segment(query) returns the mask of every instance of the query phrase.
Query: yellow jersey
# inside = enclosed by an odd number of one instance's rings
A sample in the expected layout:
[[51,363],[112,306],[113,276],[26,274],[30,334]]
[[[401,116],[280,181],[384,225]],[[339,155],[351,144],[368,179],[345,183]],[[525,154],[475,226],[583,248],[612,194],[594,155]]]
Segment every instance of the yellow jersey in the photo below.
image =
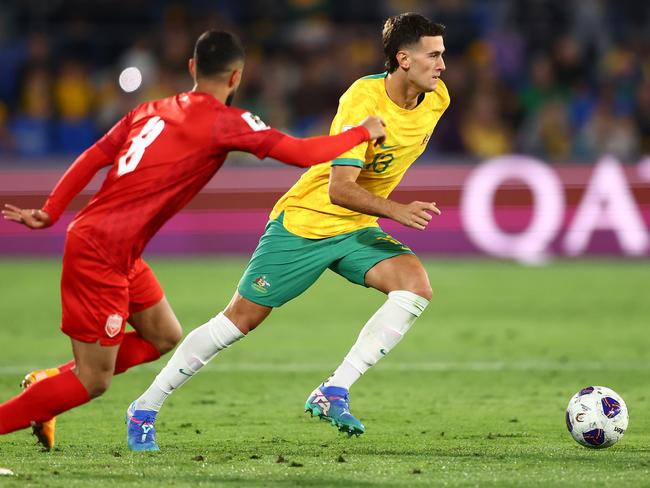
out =
[[439,79],[434,91],[425,94],[423,100],[413,109],[409,110],[399,107],[388,97],[385,87],[386,73],[364,77],[354,82],[340,98],[337,113],[331,125],[330,134],[337,134],[359,124],[366,117],[372,115],[381,117],[386,124],[386,139],[380,147],[368,142],[358,145],[327,164],[316,165],[303,174],[293,187],[278,200],[270,215],[271,220],[277,218],[280,213],[284,212],[283,222],[286,229],[295,234],[306,238],[319,239],[378,225],[376,216],[366,215],[331,203],[328,190],[330,166],[343,165],[360,167],[361,171],[356,181],[363,188],[380,197],[387,198],[401,180],[406,171],[423,152],[438,121],[450,103],[450,98],[445,84]]

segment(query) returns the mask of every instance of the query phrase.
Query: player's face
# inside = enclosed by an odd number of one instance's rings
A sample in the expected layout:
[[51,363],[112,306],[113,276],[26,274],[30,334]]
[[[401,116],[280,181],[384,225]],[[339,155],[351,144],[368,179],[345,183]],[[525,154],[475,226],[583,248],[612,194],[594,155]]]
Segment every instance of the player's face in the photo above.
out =
[[428,36],[421,37],[417,44],[410,46],[405,50],[408,54],[407,58],[408,64],[407,77],[410,82],[423,92],[429,92],[434,90],[441,75],[446,68],[443,58],[445,50],[442,36]]

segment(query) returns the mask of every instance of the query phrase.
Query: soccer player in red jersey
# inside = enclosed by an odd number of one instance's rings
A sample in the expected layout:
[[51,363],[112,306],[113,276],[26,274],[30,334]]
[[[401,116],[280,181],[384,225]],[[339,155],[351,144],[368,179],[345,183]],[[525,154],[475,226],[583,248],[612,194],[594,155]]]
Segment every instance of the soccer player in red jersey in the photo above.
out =
[[[0,435],[31,426],[41,443],[48,449],[54,445],[54,417],[106,392],[113,376],[133,366],[154,360],[174,347],[181,337],[181,327],[154,274],[141,255],[147,243],[166,221],[186,205],[216,173],[231,150],[247,151],[261,159],[268,156],[292,165],[304,167],[328,161],[362,142],[384,137],[383,121],[376,117],[368,117],[359,125],[339,135],[297,139],[271,128],[249,112],[229,106],[242,78],[244,51],[237,37],[227,32],[207,31],[198,38],[188,67],[196,85],[193,90],[160,100],[143,103],[127,114],[104,136],[76,159],[55,187],[42,209],[23,209],[6,203],[3,217],[35,229],[46,228],[56,222],[73,197],[81,191],[99,169],[110,166],[102,187],[77,215],[67,230],[61,280],[62,317],[61,330],[71,338],[74,360],[56,368],[34,372],[25,378],[23,392],[0,405]],[[125,332],[126,321],[135,331]]]

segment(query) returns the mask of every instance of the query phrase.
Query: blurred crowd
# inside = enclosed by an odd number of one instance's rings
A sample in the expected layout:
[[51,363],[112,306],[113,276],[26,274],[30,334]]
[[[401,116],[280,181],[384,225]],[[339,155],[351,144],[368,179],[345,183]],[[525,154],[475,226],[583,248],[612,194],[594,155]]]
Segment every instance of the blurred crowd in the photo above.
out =
[[[650,152],[650,2],[631,0],[189,0],[182,2],[156,0],[25,0],[0,3],[0,152],[3,160],[75,155],[90,145],[125,113],[142,100],[163,97],[193,87],[186,67],[197,35],[209,27],[237,31],[248,49],[244,79],[234,104],[252,110],[273,126],[298,136],[327,133],[340,96],[351,82],[362,76],[383,71],[383,56],[380,36],[383,19],[398,12],[415,11],[446,25],[447,70],[443,75],[453,101],[432,138],[425,158],[431,161],[476,161],[506,153],[526,153],[554,163],[593,162],[602,154],[612,154],[629,163]],[[131,94],[121,90],[117,82],[120,71],[129,66],[136,66],[144,76],[141,87]]]

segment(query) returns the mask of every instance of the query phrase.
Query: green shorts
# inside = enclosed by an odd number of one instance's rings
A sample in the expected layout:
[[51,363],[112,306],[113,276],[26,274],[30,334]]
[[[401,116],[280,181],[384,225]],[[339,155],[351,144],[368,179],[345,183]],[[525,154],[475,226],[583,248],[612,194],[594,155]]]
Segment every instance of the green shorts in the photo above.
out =
[[378,227],[372,227],[321,239],[310,239],[301,237],[290,232],[283,226],[283,213],[277,219],[269,221],[256,249],[238,285],[238,290],[241,295],[257,304],[273,307],[279,307],[302,293],[313,284],[326,269],[330,269],[353,283],[365,286],[365,274],[378,262],[402,254],[414,254],[409,248],[393,238]]

